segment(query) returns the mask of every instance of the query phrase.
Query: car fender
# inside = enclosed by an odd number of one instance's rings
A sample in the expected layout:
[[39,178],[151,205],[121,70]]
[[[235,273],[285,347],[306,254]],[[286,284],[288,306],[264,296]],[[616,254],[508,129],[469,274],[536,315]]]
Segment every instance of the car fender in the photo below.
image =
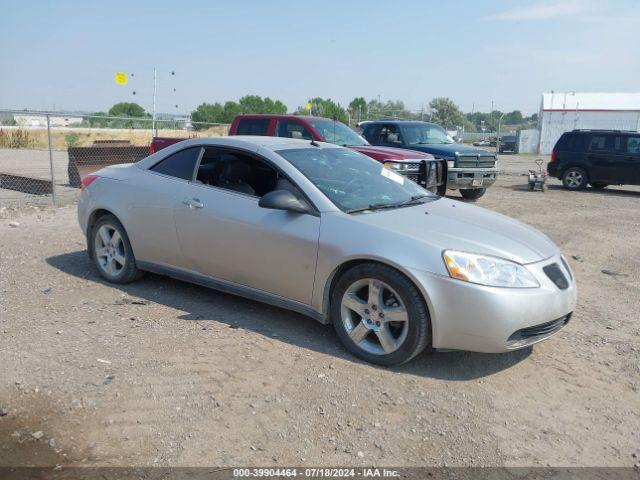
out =
[[[337,278],[345,271],[360,264],[370,262],[377,263],[391,267],[403,274],[414,284],[419,291],[427,306],[430,319],[432,319],[434,310],[432,300],[418,279],[411,270],[386,258],[373,255],[362,254],[358,255],[355,254],[348,257],[343,258],[341,262],[335,265],[333,269],[328,276],[320,281],[316,278],[316,284],[318,287],[314,293],[314,301],[316,292],[321,295],[321,299],[320,310],[322,314],[323,323],[327,324],[330,323],[330,305],[332,290],[335,285]],[[431,322],[432,333],[435,333],[435,322]],[[319,306],[313,305],[317,308]]]

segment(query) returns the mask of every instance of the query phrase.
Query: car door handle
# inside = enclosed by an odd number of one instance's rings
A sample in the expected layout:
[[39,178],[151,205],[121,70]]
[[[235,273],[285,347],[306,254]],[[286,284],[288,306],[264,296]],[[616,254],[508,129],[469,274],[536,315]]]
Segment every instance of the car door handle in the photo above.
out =
[[199,199],[195,198],[191,199],[184,199],[183,203],[193,209],[200,209],[204,207],[204,205]]

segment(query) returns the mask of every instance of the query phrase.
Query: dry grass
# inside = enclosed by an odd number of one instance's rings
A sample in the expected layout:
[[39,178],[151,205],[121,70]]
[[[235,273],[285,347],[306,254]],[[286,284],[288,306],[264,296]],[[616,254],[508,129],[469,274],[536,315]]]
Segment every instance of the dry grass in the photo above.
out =
[[[125,140],[136,146],[149,146],[153,135],[151,130],[135,129],[65,128],[54,128],[51,132],[52,146],[53,150],[66,150],[68,146],[74,146],[83,147],[90,146],[97,140]],[[187,138],[214,136],[227,136],[228,126],[220,125],[201,131],[169,130],[158,130],[158,136],[164,137]],[[47,129],[39,128],[20,129],[22,134],[27,136],[29,148],[40,149],[48,149]],[[73,137],[73,145],[68,144],[72,135]],[[15,130],[4,126],[3,130]]]

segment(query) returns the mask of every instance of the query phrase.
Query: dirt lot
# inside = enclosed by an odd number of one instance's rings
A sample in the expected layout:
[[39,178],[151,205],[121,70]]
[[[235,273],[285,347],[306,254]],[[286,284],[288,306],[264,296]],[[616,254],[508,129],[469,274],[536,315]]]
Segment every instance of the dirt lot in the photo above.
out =
[[459,352],[426,354],[399,368],[385,369],[362,363],[345,352],[331,329],[297,314],[150,274],[136,284],[120,287],[103,283],[89,261],[73,207],[54,210],[0,211],[0,465],[267,465],[496,465],[631,466],[640,461],[640,273],[640,188],[622,187],[576,193],[564,191],[555,180],[546,194],[526,192],[525,178],[518,175],[533,158],[505,157],[502,165],[509,172],[479,201],[480,205],[518,218],[544,231],[564,250],[576,274],[580,301],[571,323],[551,340],[526,350],[497,356]]

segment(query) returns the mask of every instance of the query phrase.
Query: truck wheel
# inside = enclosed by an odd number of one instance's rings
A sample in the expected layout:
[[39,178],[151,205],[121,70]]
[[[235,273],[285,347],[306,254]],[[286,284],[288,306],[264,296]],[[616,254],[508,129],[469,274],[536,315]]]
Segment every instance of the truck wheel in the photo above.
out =
[[581,168],[577,167],[570,167],[563,173],[562,178],[563,185],[566,189],[571,190],[581,190],[585,188],[588,182],[587,174],[585,170]]
[[469,200],[476,200],[483,196],[486,192],[486,188],[480,188],[478,189],[460,189],[460,192],[463,198]]

